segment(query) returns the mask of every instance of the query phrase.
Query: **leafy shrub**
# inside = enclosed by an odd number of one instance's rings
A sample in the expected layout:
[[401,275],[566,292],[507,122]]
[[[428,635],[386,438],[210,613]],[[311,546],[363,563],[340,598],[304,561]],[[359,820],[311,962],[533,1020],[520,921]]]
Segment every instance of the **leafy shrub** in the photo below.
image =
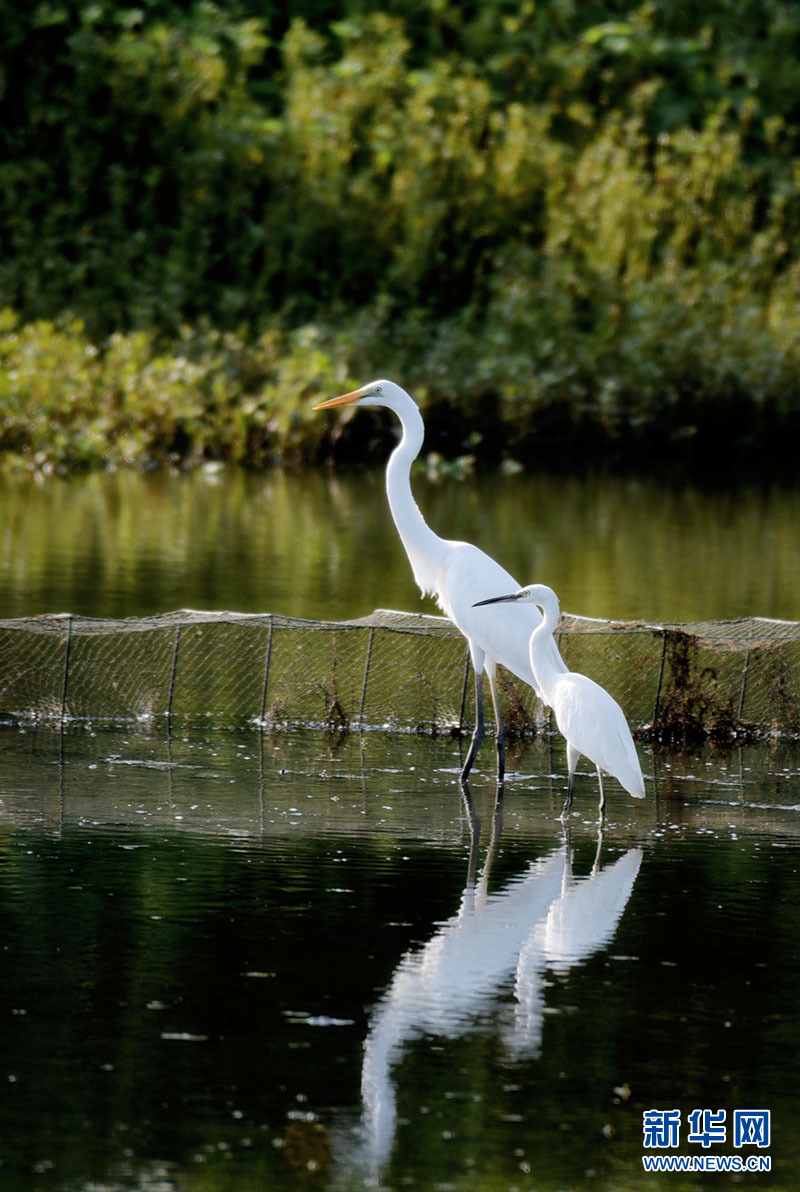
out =
[[781,0],[739,3],[732,22],[729,0],[708,0],[699,29],[695,10],[661,0],[639,4],[484,0],[480,5],[431,5],[425,0],[387,0],[379,13],[354,0],[311,0],[263,6],[245,0],[14,6],[0,0],[0,300],[9,309],[2,331],[6,369],[1,446],[14,457],[73,466],[217,456],[242,460],[319,457],[326,423],[307,414],[306,394],[381,373],[396,375],[428,403],[430,419],[449,430],[448,452],[461,457],[482,434],[496,456],[529,452],[537,437],[640,452],[655,444],[772,444],[798,417],[800,53],[800,14]]
[[0,447],[7,464],[55,471],[89,467],[147,466],[153,463],[191,464],[215,458],[250,464],[268,461],[297,462],[321,443],[324,421],[312,417],[310,399],[349,383],[339,367],[332,364],[313,327],[287,333],[274,329],[252,343],[233,333],[187,329],[166,351],[146,332],[115,333],[98,351],[78,320],[55,323],[42,320],[22,326],[10,311],[0,312],[0,401],[5,415],[0,428]]

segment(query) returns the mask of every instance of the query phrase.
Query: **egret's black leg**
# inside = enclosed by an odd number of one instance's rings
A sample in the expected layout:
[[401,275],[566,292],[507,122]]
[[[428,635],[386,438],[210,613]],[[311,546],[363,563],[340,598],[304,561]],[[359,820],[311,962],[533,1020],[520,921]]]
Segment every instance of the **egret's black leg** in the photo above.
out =
[[497,686],[495,669],[493,667],[489,672],[490,691],[494,710],[496,727],[496,741],[498,760],[497,778],[499,783],[503,784],[505,771],[506,743],[506,731],[500,702],[499,691]]
[[562,810],[560,818],[563,820],[572,804],[573,800],[574,772],[570,772],[568,779],[568,789],[566,798]]
[[475,704],[476,722],[467,757],[461,772],[461,782],[465,781],[471,770],[479,747],[484,736],[485,730],[483,704],[483,688],[482,671],[475,670]]
[[563,820],[573,801],[574,783],[577,765],[580,755],[579,751],[568,740],[566,754],[567,758],[568,780],[568,788],[567,795],[560,817]]

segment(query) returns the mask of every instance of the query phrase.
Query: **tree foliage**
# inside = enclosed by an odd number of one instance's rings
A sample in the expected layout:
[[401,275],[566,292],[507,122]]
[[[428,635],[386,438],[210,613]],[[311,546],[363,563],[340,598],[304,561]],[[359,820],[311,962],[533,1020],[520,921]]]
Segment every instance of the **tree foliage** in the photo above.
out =
[[[0,300],[25,323],[79,320],[88,344],[114,355],[121,335],[146,334],[154,357],[192,335],[278,336],[286,351],[313,338],[322,368],[307,380],[323,386],[333,372],[359,378],[390,371],[431,402],[460,403],[474,422],[486,401],[507,418],[501,450],[522,451],[544,427],[562,438],[582,426],[614,436],[689,439],[699,430],[728,425],[749,441],[798,411],[800,260],[800,9],[782,0],[712,0],[703,8],[657,0],[637,5],[493,0],[464,5],[386,0],[379,10],[358,0],[296,0],[288,5],[206,0],[181,4],[48,1],[28,8],[0,2]],[[203,434],[188,452],[207,449]]]

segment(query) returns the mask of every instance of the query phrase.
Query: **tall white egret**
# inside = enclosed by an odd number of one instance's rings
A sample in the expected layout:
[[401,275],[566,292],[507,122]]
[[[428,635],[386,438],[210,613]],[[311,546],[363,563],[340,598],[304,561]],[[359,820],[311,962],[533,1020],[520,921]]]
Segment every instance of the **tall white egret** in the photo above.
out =
[[[424,424],[417,405],[406,391],[389,380],[377,380],[349,393],[323,401],[313,408],[319,410],[350,405],[386,408],[394,412],[402,426],[401,440],[390,456],[386,471],[386,487],[391,513],[422,594],[433,596],[446,616],[452,620],[467,639],[475,676],[475,728],[461,777],[467,779],[484,733],[482,671],[488,677],[497,730],[498,776],[502,781],[505,765],[505,729],[497,686],[496,669],[498,662],[544,696],[532,670],[528,648],[530,634],[542,620],[539,611],[532,605],[523,619],[510,610],[506,615],[474,609],[474,603],[500,590],[518,586],[512,576],[492,558],[472,544],[442,539],[426,523],[411,492],[410,470],[421,449],[424,438]],[[553,639],[546,648],[554,671],[558,672],[566,669]]]
[[616,778],[628,793],[637,798],[645,796],[643,776],[630,729],[621,708],[606,690],[586,675],[553,667],[550,647],[559,617],[559,603],[555,592],[544,584],[533,584],[506,595],[482,600],[479,605],[504,604],[535,605],[542,609],[543,619],[531,634],[529,643],[530,661],[536,681],[546,703],[553,708],[558,728],[567,741],[568,791],[561,815],[565,815],[573,800],[574,778],[578,759],[582,754],[596,765],[600,790],[599,813],[604,814],[605,800],[602,776],[604,772]]

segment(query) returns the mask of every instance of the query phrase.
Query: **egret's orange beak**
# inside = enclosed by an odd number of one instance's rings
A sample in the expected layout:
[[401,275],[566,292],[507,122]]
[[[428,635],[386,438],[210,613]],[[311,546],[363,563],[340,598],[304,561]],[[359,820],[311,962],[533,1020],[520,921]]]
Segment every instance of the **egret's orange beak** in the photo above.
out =
[[362,395],[362,391],[358,390],[328,399],[314,406],[314,410],[322,410],[351,404],[357,401]]

